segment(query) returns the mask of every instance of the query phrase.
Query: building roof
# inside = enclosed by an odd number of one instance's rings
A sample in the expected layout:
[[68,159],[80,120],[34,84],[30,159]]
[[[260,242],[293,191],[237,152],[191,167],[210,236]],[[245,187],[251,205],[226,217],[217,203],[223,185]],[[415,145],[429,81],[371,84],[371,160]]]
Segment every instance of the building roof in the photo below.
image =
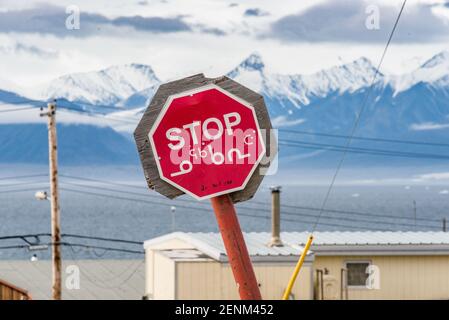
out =
[[[144,260],[80,260],[74,261],[64,260],[62,271],[62,298],[69,300],[92,300],[90,299],[100,300],[104,299],[111,300],[140,300],[144,294]],[[46,300],[51,299],[51,261],[45,260],[41,260],[32,262],[28,260],[2,260],[0,263],[0,279],[4,280],[27,291],[33,300]],[[79,266],[80,288],[70,290],[65,286],[66,280],[68,275],[74,274],[72,270],[65,268],[70,265]]]
[[[421,231],[416,232],[412,231],[402,232],[404,231],[346,231],[342,232],[336,231],[328,231],[324,232],[314,232],[314,244],[317,245],[398,245],[418,245],[449,244],[449,232]],[[294,241],[299,241],[300,244],[306,240],[309,233],[307,232],[286,232],[281,234],[287,239]]]
[[[342,232],[334,231],[326,232],[315,232],[312,248],[317,255],[332,255],[337,254],[344,255],[373,255],[377,254],[388,255],[449,255],[449,233],[440,231],[405,231],[346,231]],[[299,244],[304,243],[304,237],[309,233],[305,232],[298,233],[294,232],[285,234],[286,238],[299,239]]]
[[157,251],[166,257],[172,260],[179,261],[211,261],[211,258],[200,251],[196,249],[166,249]]
[[[220,233],[195,233],[175,232],[145,241],[144,246],[146,248],[174,239],[178,239],[187,243],[212,258],[219,261],[226,261],[227,258],[222,239]],[[270,247],[266,245],[271,240],[271,235],[267,233],[244,233],[244,236],[248,249],[250,255],[253,260],[268,260],[273,257],[284,258],[288,258],[285,260],[291,260],[291,257],[297,257],[302,251],[303,247],[297,244],[284,242],[284,246],[280,247]]]
[[[343,232],[333,231],[326,232],[314,232],[314,241],[310,250],[317,255],[321,255],[338,253],[343,254],[391,254],[395,255],[418,254],[449,254],[449,232],[409,232],[347,231]],[[271,258],[297,257],[301,253],[310,232],[282,232],[280,236],[285,246],[279,247],[270,247],[266,245],[271,240],[271,234],[267,232],[252,232],[243,234],[250,254],[253,260]],[[143,247],[147,248],[159,243],[172,239],[178,239],[186,242],[216,260],[226,260],[226,255],[220,233],[192,233],[176,232],[146,241]]]

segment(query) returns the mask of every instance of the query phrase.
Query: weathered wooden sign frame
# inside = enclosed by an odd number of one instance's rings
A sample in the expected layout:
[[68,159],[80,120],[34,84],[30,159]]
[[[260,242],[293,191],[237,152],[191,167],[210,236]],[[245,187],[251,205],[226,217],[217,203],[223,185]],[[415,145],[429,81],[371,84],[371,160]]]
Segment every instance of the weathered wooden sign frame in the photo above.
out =
[[214,84],[252,105],[254,108],[259,126],[261,130],[267,132],[263,137],[265,141],[266,151],[264,156],[246,185],[245,189],[228,194],[234,203],[244,201],[253,197],[263,179],[262,169],[267,170],[269,165],[268,157],[272,160],[277,152],[277,145],[270,135],[272,127],[263,97],[259,94],[247,88],[225,76],[216,78],[207,78],[202,74],[197,74],[192,76],[164,84],[159,87],[152,100],[145,112],[134,133],[136,143],[147,183],[149,187],[171,199],[172,199],[185,193],[163,180],[160,176],[155,158],[149,138],[149,134],[163,108],[165,103],[170,96],[178,93],[190,90],[210,84]]

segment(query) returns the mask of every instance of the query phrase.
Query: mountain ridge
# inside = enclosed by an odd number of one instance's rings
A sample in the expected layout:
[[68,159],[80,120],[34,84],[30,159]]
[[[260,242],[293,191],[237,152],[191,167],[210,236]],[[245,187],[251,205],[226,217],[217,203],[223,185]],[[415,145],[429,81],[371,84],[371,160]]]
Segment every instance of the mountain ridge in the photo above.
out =
[[52,81],[44,91],[43,94],[44,99],[51,99],[64,98],[72,102],[107,105],[113,105],[127,98],[134,93],[145,89],[155,84],[161,83],[150,66],[141,64],[127,64],[123,65],[112,66],[102,70],[83,73],[69,74],[58,78]]
[[[342,140],[312,136],[314,132],[348,135],[351,131],[358,113],[365,108],[358,129],[365,135],[373,137],[428,141],[446,141],[449,128],[449,52],[443,51],[433,56],[412,72],[399,76],[386,75],[382,73],[377,74],[375,83],[371,86],[376,70],[372,62],[366,58],[362,57],[351,62],[336,66],[307,75],[298,74],[286,75],[267,72],[265,63],[260,55],[256,53],[250,55],[228,73],[228,76],[263,95],[267,104],[273,125],[277,128],[289,128],[312,133],[307,138],[303,135],[287,135],[281,131],[280,138],[315,144],[300,148],[290,148],[283,147],[281,155],[286,158],[305,153],[318,143],[326,142],[330,145],[341,144]],[[61,91],[55,88],[62,96],[64,92],[72,91],[61,100],[60,108],[82,112],[84,116],[100,112],[115,123],[112,127],[129,138],[131,130],[145,109],[161,82],[150,66],[135,64],[122,66],[114,66],[95,72],[63,76]],[[311,158],[314,164],[326,164],[332,159],[329,154],[334,155],[328,147],[320,147],[321,153]],[[9,91],[0,91],[0,99],[12,104],[21,96]],[[377,160],[369,156],[358,155],[350,155],[371,165]],[[88,90],[84,98],[84,90],[91,89],[89,80],[78,87],[78,83],[86,77],[94,82],[93,90]],[[446,152],[437,148],[427,148],[426,152],[438,154]],[[417,152],[419,148],[412,146],[402,146],[408,152]],[[372,145],[355,141],[352,143],[366,149]],[[103,104],[115,103],[108,108],[98,105],[99,101]],[[78,127],[79,131],[93,128]],[[70,86],[75,84],[76,90],[71,91]],[[117,149],[117,158],[123,157]],[[380,163],[385,163],[385,159],[381,159]],[[6,113],[2,117],[5,122]],[[120,119],[128,124],[120,123]],[[103,146],[108,141],[102,141]],[[369,99],[365,99],[370,92]],[[100,95],[95,97],[97,91]]]

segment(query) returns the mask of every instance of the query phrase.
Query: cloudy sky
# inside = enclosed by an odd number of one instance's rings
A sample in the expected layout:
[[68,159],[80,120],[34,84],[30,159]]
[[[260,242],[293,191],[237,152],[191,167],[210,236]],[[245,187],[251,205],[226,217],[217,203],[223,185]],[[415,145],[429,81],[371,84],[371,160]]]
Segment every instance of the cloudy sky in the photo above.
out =
[[[166,80],[201,72],[209,76],[217,76],[227,72],[252,52],[257,52],[262,55],[269,71],[281,73],[311,73],[327,67],[351,61],[363,55],[377,64],[403,0],[249,0],[245,1],[223,0],[47,0],[31,1],[0,0],[0,88],[12,88],[17,86],[36,87],[55,77],[68,73],[95,70],[118,64],[133,63],[150,64],[161,79]],[[409,0],[381,71],[388,73],[400,73],[411,71],[433,55],[449,48],[449,2],[445,0]],[[66,23],[74,9],[80,11],[80,29],[67,30]]]

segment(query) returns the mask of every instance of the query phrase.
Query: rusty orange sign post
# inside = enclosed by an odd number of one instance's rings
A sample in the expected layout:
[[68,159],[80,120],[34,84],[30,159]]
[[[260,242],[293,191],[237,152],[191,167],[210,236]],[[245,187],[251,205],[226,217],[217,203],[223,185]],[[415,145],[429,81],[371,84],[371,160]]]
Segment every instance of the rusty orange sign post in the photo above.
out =
[[211,198],[211,201],[223,240],[224,244],[233,273],[239,292],[239,294],[242,300],[261,300],[261,295],[254,271],[251,263],[249,254],[246,246],[240,226],[233,203],[228,195],[219,196]]

